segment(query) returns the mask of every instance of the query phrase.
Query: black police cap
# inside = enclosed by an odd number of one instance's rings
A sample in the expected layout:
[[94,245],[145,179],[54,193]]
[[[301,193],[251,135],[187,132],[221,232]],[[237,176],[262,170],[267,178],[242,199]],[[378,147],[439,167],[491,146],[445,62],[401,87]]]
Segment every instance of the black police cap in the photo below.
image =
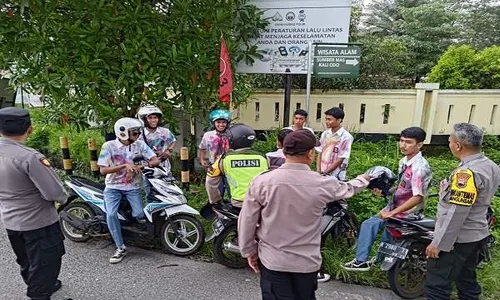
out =
[[8,107],[6,108],[0,109],[0,132],[6,135],[20,135],[24,134],[31,123],[30,118],[29,111],[27,110],[14,107]]

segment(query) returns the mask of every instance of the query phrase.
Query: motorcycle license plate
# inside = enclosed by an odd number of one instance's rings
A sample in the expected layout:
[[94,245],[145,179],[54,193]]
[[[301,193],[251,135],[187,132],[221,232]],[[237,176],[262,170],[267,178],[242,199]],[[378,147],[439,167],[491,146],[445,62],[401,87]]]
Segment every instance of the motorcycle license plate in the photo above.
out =
[[214,233],[218,236],[224,229],[224,225],[220,219],[216,219],[213,223],[212,226]]
[[379,250],[382,254],[387,255],[401,259],[405,259],[407,255],[409,250],[406,248],[387,243],[383,242],[381,242],[379,249]]

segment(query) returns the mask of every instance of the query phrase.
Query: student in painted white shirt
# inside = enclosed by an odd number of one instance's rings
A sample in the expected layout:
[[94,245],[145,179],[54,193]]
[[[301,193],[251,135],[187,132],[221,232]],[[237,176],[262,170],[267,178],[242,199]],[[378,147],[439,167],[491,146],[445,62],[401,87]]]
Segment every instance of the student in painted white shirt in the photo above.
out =
[[283,143],[286,136],[291,132],[293,132],[293,130],[284,128],[280,131],[277,138],[277,151],[271,152],[266,153],[266,157],[268,161],[268,164],[271,170],[280,167],[285,161],[285,156],[283,152]]
[[305,110],[301,109],[297,109],[294,113],[294,122],[292,126],[286,127],[282,129],[289,129],[295,131],[301,129],[306,129],[313,133],[314,135],[314,131],[312,128],[306,127],[304,125],[307,119],[308,115],[308,114]]
[[351,147],[354,139],[352,135],[347,130],[342,127],[342,123],[345,115],[343,110],[337,107],[333,107],[325,112],[325,124],[328,129],[322,133],[320,140],[320,146],[316,147],[316,151],[320,153],[317,158],[317,171],[322,174],[334,177],[340,180],[346,180],[346,172],[351,151]]

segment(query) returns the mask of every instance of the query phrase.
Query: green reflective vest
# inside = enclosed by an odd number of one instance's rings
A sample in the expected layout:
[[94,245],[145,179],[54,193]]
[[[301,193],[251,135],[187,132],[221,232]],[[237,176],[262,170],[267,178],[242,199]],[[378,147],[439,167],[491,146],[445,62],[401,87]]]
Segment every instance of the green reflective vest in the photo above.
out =
[[226,153],[222,160],[223,170],[229,186],[232,200],[243,201],[244,199],[250,183],[254,177],[269,169],[267,159],[256,152],[249,150],[244,150],[242,151],[230,151]]

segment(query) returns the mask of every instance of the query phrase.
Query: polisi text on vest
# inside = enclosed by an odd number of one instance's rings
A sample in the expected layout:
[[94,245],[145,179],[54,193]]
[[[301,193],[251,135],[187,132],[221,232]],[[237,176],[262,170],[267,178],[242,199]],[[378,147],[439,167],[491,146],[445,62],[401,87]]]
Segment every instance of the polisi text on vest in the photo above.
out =
[[242,160],[232,160],[231,162],[231,166],[232,168],[249,167],[260,167],[260,160],[256,159],[244,159]]

